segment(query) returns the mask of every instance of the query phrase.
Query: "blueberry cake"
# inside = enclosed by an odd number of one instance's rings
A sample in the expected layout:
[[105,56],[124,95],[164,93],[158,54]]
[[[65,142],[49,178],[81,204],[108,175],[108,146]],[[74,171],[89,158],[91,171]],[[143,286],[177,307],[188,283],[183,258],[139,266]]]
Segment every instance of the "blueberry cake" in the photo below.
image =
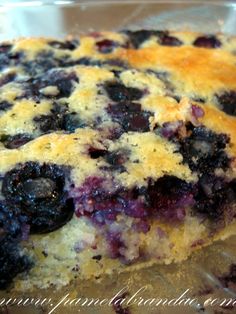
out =
[[43,38],[25,38],[0,44],[0,289],[26,290],[66,285],[76,278],[85,279],[95,279],[113,272],[129,271],[159,263],[167,264],[184,260],[193,252],[217,240],[226,238],[236,233],[236,38],[221,34],[210,35],[188,32],[174,32],[150,30],[92,33],[63,41]]

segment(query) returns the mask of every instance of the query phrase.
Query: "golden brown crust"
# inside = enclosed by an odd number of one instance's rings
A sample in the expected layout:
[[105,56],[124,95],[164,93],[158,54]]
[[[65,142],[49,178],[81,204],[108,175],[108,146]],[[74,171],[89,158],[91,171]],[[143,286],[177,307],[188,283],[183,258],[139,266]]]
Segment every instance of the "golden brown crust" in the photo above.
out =
[[194,94],[207,97],[209,101],[213,98],[214,93],[226,88],[231,89],[236,89],[236,82],[235,65],[236,57],[229,52],[215,49],[208,49],[188,46],[178,47],[173,47],[159,46],[157,47],[145,48],[138,50],[123,50],[117,53],[118,56],[127,61],[134,67],[140,69],[150,69],[162,71],[169,71],[177,88],[178,92],[188,95]]

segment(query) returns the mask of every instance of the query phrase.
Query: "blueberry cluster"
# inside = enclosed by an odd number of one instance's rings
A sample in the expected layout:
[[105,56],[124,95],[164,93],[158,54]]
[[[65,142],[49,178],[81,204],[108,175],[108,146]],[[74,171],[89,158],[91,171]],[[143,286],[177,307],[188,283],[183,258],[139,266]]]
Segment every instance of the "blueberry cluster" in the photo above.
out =
[[[190,122],[184,126],[182,122],[177,124],[167,125],[161,129],[160,134],[177,145],[178,151],[183,157],[183,163],[186,163],[192,171],[197,173],[199,180],[192,189],[193,201],[193,207],[196,212],[206,217],[219,223],[227,219],[233,218],[234,214],[231,210],[232,209],[232,205],[236,200],[236,180],[227,180],[224,176],[220,176],[215,173],[217,169],[224,172],[230,168],[232,159],[227,154],[226,149],[230,142],[230,138],[226,134],[216,133],[202,125],[198,126],[193,126]],[[186,136],[182,136],[180,131],[183,126],[186,130],[187,134]]]
[[15,66],[19,64],[23,59],[24,55],[22,53],[16,52],[18,53],[12,52],[12,45],[10,44],[1,44],[0,47],[0,70],[4,70],[6,67],[11,66]]
[[[168,31],[152,30],[140,30],[136,31],[126,31],[127,36],[128,35],[130,47],[137,49],[146,41],[150,39],[151,37],[155,37],[157,41],[160,45],[167,46],[179,46],[184,45],[182,41],[176,37],[170,35]],[[216,36],[212,35],[207,35],[205,36],[201,36],[195,39],[193,43],[194,46],[204,48],[218,48],[222,45],[220,41]]]
[[180,39],[177,38],[169,35],[168,31],[164,31],[146,30],[139,30],[137,31],[127,31],[126,34],[128,35],[129,41],[130,46],[136,49],[138,49],[145,41],[150,39],[150,37],[155,36],[157,40],[160,45],[167,46],[180,46],[183,44]]
[[107,110],[113,121],[119,124],[121,128],[120,135],[124,132],[133,131],[142,132],[146,132],[150,130],[149,119],[154,114],[150,112],[142,109],[140,104],[135,101],[139,100],[143,96],[144,92],[141,90],[136,88],[128,87],[118,82],[114,81],[115,82],[107,82],[104,87],[106,92],[113,103],[109,104]]
[[24,255],[19,244],[20,241],[24,232],[24,228],[27,228],[27,220],[18,207],[12,206],[1,200],[0,205],[0,270],[0,290],[6,288],[10,284],[12,280],[17,274],[25,271],[29,269],[32,263],[28,257]]
[[180,146],[179,150],[183,157],[183,161],[188,164],[192,171],[197,171],[200,173],[208,172],[212,171],[217,168],[227,169],[230,164],[230,159],[227,155],[225,149],[229,141],[229,137],[225,134],[218,134],[210,130],[203,126],[194,127],[190,125],[190,134],[186,137],[179,139],[178,140]]
[[232,91],[234,90],[230,91],[229,91],[216,95],[217,101],[221,110],[222,110],[227,114],[232,116],[236,116],[236,91]]
[[217,222],[227,222],[231,221],[234,217],[235,213],[232,211],[231,213],[232,204],[234,204],[236,200],[236,179],[228,182],[225,178],[217,176],[213,174],[203,173],[200,177],[197,186],[197,190],[195,196],[195,210],[199,213]]
[[18,133],[20,134],[12,135],[4,135],[0,136],[0,142],[6,147],[4,148],[11,149],[16,149],[22,146],[27,143],[33,139],[32,135],[24,133]]
[[58,104],[57,102],[53,102],[52,109],[50,110],[50,114],[42,115],[41,115],[34,117],[34,121],[39,128],[42,133],[49,133],[55,131],[65,131],[69,133],[73,133],[77,128],[81,128],[85,127],[85,124],[81,121],[76,112],[70,112],[67,104]]
[[76,199],[78,203],[77,210],[77,215],[89,215],[96,223],[108,223],[115,220],[119,213],[123,213],[128,216],[141,219],[145,221],[147,218],[154,217],[165,221],[172,222],[182,221],[185,216],[185,208],[193,204],[193,186],[176,177],[167,175],[155,181],[150,180],[147,187],[135,187],[129,190],[121,188],[112,192],[107,190],[104,186],[104,181],[100,178],[92,177],[88,178],[82,186],[76,192]]
[[26,271],[29,270],[32,265],[32,261],[25,255],[23,253],[19,245],[17,240],[13,239],[9,236],[10,237],[4,237],[4,238],[0,240],[0,270],[1,268],[0,275],[0,290],[5,289],[7,288],[14,278],[18,274]]
[[[57,99],[65,97],[69,97],[73,90],[73,84],[78,81],[77,75],[73,72],[68,73],[62,70],[56,70],[52,71],[49,71],[39,76],[29,78],[20,82],[22,84],[23,90],[22,95],[17,97],[18,100],[24,98],[29,99],[33,99],[37,104],[43,99],[47,98],[52,99]],[[53,94],[44,92],[44,89],[49,86],[56,88],[56,92],[52,93]]]

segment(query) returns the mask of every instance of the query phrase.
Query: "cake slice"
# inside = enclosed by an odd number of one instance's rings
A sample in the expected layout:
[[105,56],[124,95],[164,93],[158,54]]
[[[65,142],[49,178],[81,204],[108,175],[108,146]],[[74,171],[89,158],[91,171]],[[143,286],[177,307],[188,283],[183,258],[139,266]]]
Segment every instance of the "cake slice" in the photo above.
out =
[[189,32],[174,32],[147,30],[114,33],[108,32],[94,33],[63,41],[43,38],[28,38],[0,44],[0,285],[0,289],[14,289],[20,291],[66,285],[76,278],[85,279],[96,279],[113,272],[129,271],[159,263],[166,264],[183,261],[193,252],[219,239],[224,239],[236,233],[236,70],[236,39],[225,35],[206,35]]

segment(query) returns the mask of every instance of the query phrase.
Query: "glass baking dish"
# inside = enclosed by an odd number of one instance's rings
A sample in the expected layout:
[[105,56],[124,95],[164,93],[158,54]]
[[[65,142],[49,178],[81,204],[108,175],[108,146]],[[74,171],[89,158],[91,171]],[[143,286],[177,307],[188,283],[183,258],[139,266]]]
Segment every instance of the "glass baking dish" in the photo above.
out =
[[[56,1],[0,1],[0,41],[19,37],[38,36],[63,38],[68,35],[77,35],[83,32],[102,30],[114,30],[147,28],[180,30],[193,30],[207,33],[220,32],[236,35],[236,5],[235,1],[105,1]],[[177,265],[157,266],[131,273],[126,273],[103,279],[99,282],[75,282],[60,291],[39,291],[33,296],[39,298],[50,297],[58,301],[68,294],[72,298],[78,297],[91,298],[110,298],[125,287],[131,297],[141,288],[147,287],[141,294],[144,299],[155,298],[176,298],[188,290],[186,296],[192,298],[197,296],[199,300],[198,305],[184,306],[160,306],[156,307],[144,306],[130,306],[129,312],[120,310],[119,314],[152,313],[177,313],[236,313],[236,307],[223,309],[216,306],[204,308],[202,307],[203,301],[211,297],[226,298],[236,298],[236,291],[230,288],[224,288],[219,278],[222,274],[226,273],[231,265],[236,262],[236,237],[232,237],[224,242],[217,243],[196,253],[187,261]],[[59,306],[53,313],[115,313],[114,307],[99,307],[89,306],[81,307]],[[49,313],[51,308],[28,306],[17,306],[8,308],[0,307],[0,313]],[[17,297],[31,297],[28,295],[21,295]],[[1,293],[1,297],[7,296]]]
[[163,1],[136,1],[132,0],[124,1],[90,1],[92,0],[84,1],[61,0],[49,1],[15,1],[0,1],[0,8],[1,19],[0,26],[0,39],[7,39],[22,36],[46,36],[63,37],[69,34],[75,35],[81,32],[85,32],[93,30],[118,30],[127,28],[132,29],[144,28],[173,29],[188,29],[205,32],[224,32],[232,34],[236,34],[236,5],[235,1]]

